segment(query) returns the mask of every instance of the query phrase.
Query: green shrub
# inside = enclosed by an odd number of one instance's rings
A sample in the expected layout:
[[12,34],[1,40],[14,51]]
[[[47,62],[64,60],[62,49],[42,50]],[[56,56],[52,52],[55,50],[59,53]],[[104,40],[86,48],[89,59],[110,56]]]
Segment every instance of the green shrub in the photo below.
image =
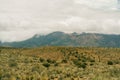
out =
[[54,66],[58,66],[58,63],[55,63]]
[[44,62],[45,60],[42,58],[39,59],[40,62]]
[[109,65],[113,65],[113,62],[112,61],[108,61],[107,64]]
[[47,59],[48,64],[49,63],[52,63],[52,60],[51,59]]
[[113,61],[115,64],[119,64],[120,63],[119,60],[115,60]]
[[87,64],[85,63],[81,63],[79,66],[79,67],[84,68],[88,67],[87,66]]
[[63,63],[67,63],[67,60],[63,59],[62,62]]
[[18,64],[15,62],[11,62],[10,64],[9,62],[9,67],[17,67]]
[[90,62],[90,66],[93,66],[95,64],[91,63]]
[[95,62],[95,60],[91,59],[90,62]]
[[86,62],[88,60],[84,58],[83,57],[82,62]]
[[43,63],[43,66],[47,68],[51,67],[50,66],[50,64],[48,63]]
[[78,60],[73,60],[73,62],[77,67],[82,68],[86,68],[86,64],[87,65],[85,62],[81,62]]

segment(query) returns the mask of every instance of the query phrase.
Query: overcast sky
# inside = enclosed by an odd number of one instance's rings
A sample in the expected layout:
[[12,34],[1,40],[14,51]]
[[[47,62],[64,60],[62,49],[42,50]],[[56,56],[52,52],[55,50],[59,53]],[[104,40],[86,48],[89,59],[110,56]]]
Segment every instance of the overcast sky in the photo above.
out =
[[80,33],[82,32],[99,33],[116,34],[120,34],[120,10],[118,9],[119,7],[117,0],[0,0],[0,40],[3,41],[18,41],[26,39],[31,37],[35,34],[44,34],[49,33],[55,31],[61,31],[70,33],[72,32],[76,32]]

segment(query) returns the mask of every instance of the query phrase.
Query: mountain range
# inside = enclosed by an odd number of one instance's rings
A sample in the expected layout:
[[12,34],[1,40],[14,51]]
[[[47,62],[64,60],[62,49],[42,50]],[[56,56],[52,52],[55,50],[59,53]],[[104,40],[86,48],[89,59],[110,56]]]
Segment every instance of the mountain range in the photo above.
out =
[[0,46],[19,47],[32,47],[47,46],[66,46],[81,47],[120,47],[120,35],[111,34],[107,34],[91,33],[82,33],[80,34],[75,32],[73,33],[66,33],[58,31],[45,35],[35,35],[32,37],[26,40],[17,42],[3,42],[5,43],[0,42]]

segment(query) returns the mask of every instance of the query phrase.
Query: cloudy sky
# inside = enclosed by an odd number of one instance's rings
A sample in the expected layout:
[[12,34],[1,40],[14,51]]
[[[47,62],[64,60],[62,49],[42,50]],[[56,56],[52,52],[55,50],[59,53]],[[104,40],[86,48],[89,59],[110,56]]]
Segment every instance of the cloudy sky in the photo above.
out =
[[35,34],[44,34],[49,33],[55,31],[61,31],[70,33],[72,32],[76,32],[80,33],[82,32],[99,33],[116,34],[120,34],[120,8],[117,0],[0,0],[0,40],[3,41],[17,41],[24,40],[28,38],[29,38]]

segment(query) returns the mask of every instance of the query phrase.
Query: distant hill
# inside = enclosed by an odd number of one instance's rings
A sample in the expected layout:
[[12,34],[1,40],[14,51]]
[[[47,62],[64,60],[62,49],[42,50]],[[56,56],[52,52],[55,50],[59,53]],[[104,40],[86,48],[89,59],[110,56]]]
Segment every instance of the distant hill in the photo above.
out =
[[120,47],[120,35],[109,34],[105,34],[91,33],[80,33],[82,34],[74,33],[69,34],[67,33],[62,32],[56,31],[58,32],[54,32],[47,35],[36,35],[29,39],[23,41],[17,42],[9,42],[1,43],[0,41],[0,46],[4,46],[19,47],[31,47],[46,46],[68,46],[79,47],[77,46],[86,47]]

